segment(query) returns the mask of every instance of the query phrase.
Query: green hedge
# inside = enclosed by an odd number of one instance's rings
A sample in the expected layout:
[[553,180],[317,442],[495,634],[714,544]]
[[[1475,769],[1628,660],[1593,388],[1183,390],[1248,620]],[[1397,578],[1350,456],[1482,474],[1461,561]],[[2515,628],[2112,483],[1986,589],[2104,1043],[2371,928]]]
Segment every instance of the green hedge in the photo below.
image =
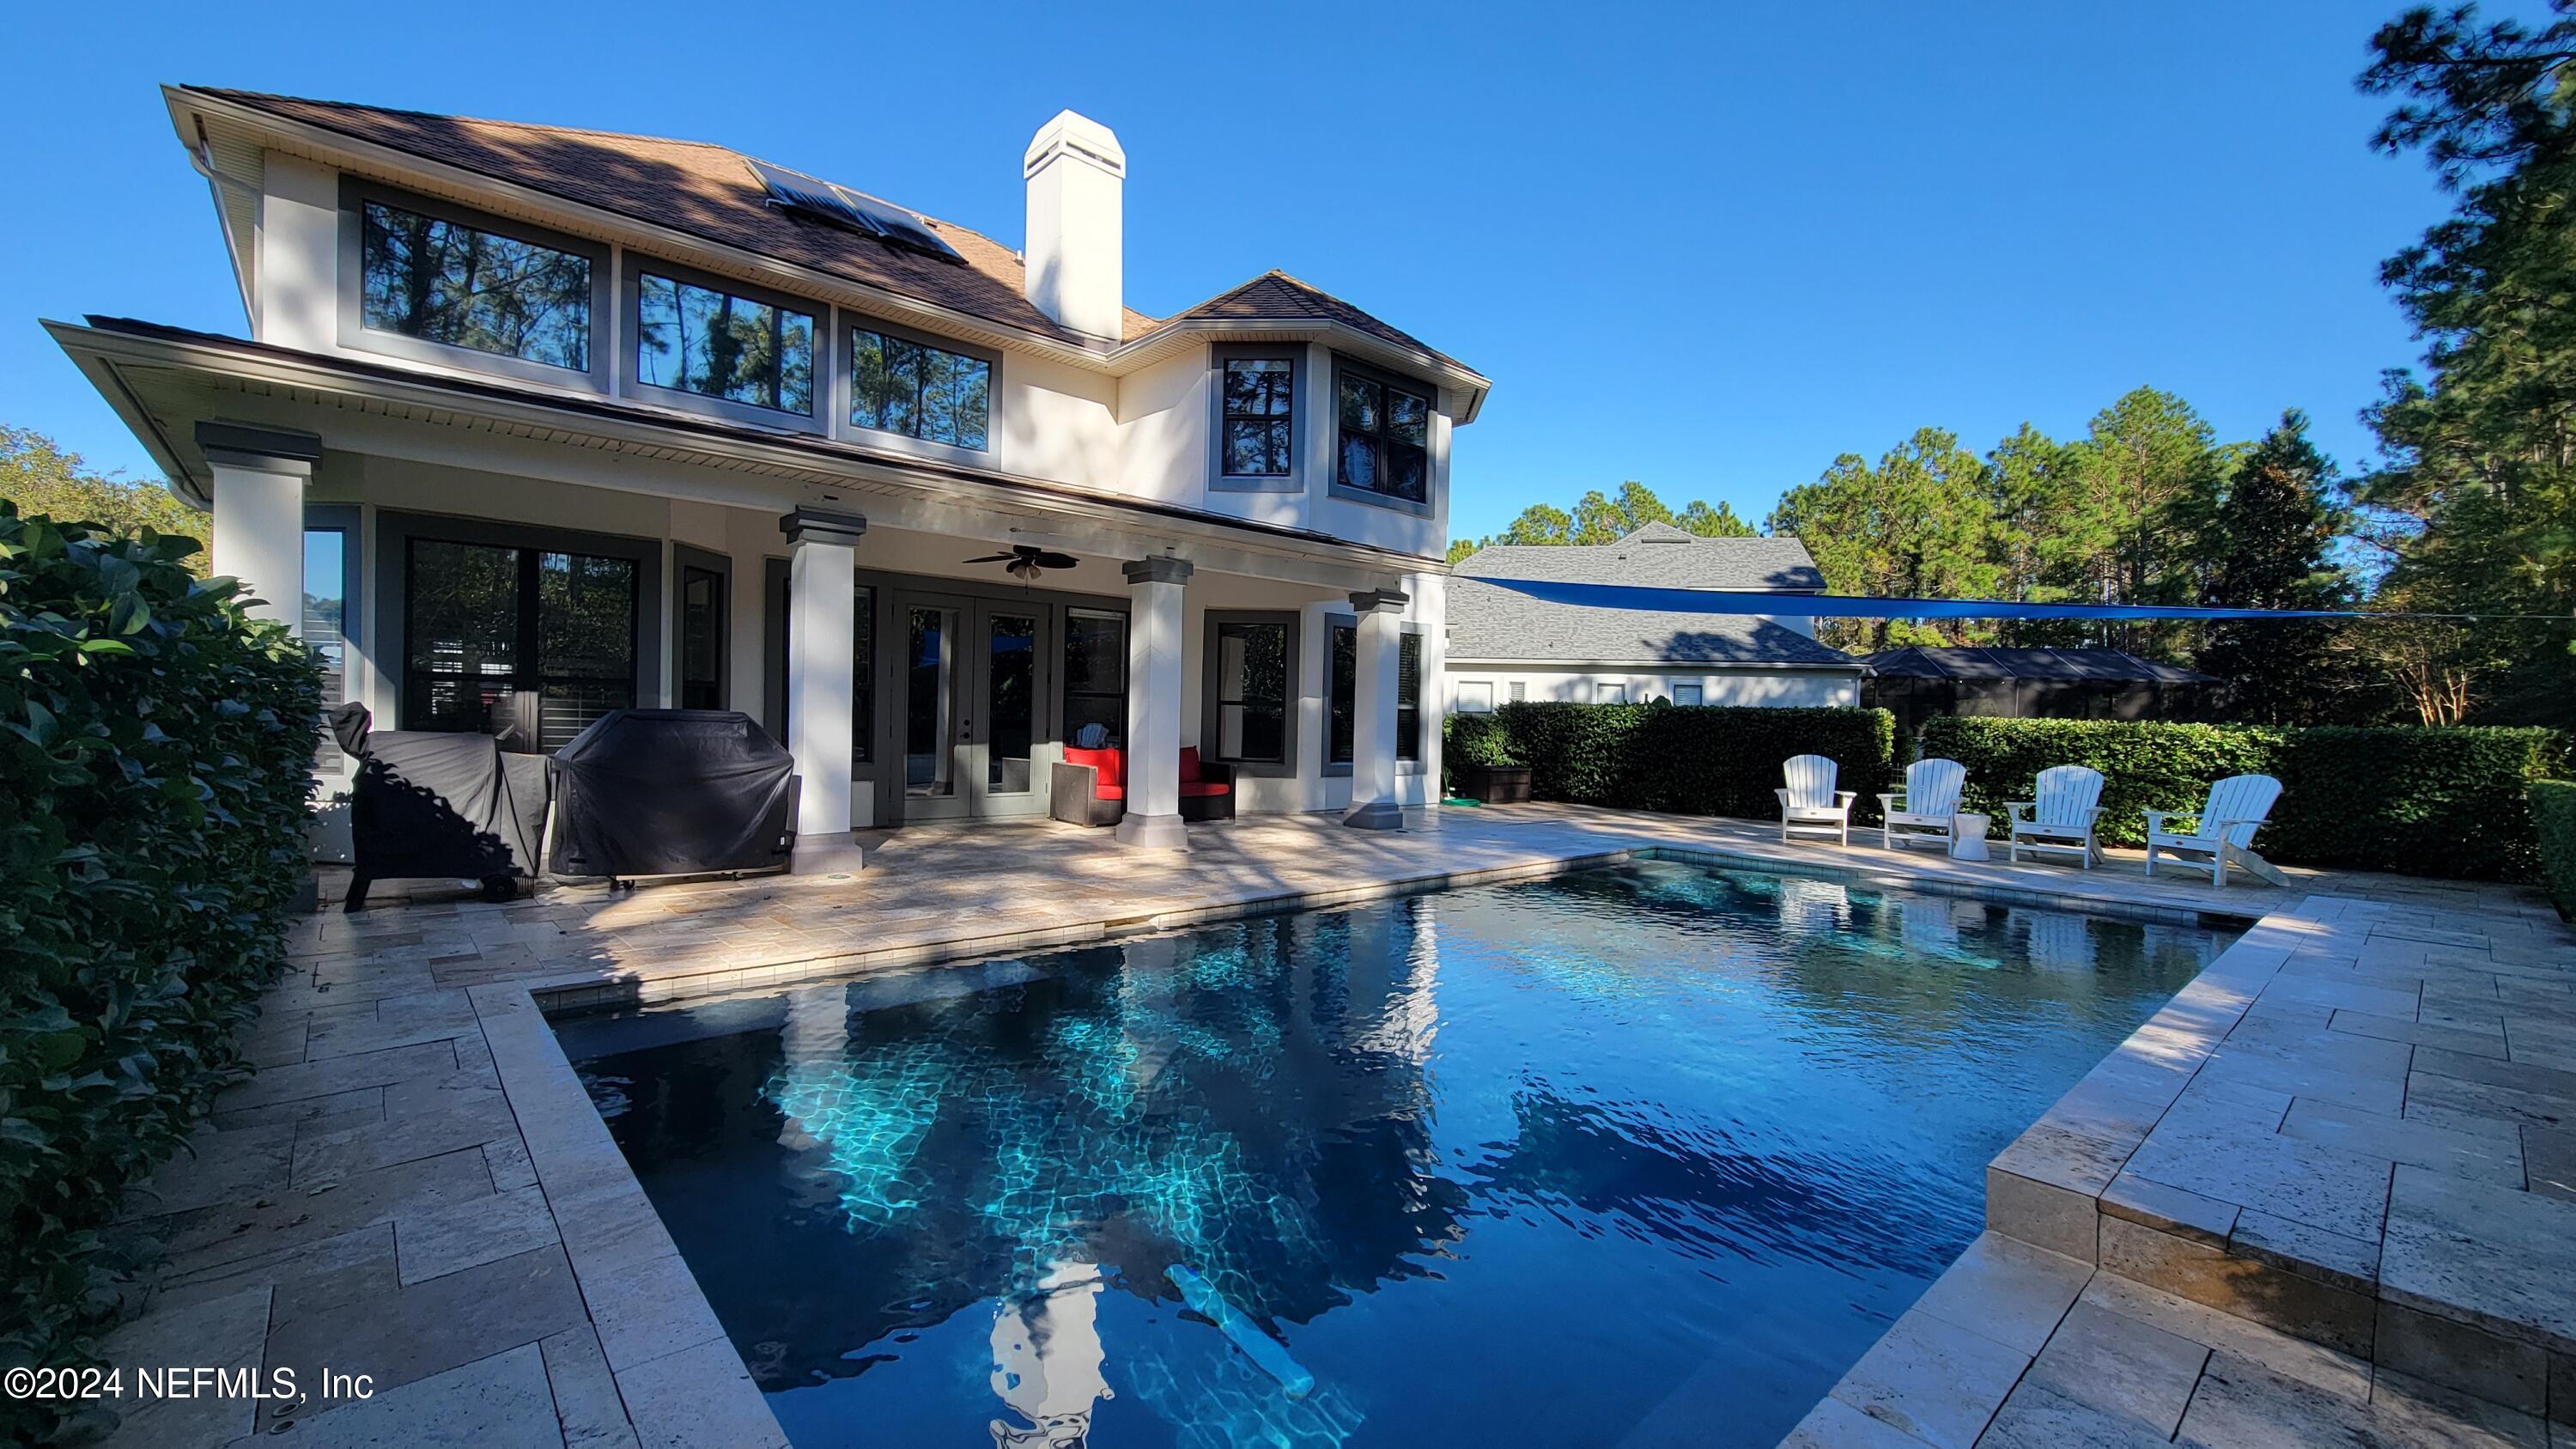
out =
[[1444,757],[1466,763],[1510,761],[1531,766],[1534,798],[1618,808],[1776,819],[1782,761],[1803,752],[1826,755],[1840,766],[1840,788],[1862,793],[1854,815],[1875,814],[1874,792],[1889,788],[1898,758],[1893,716],[1884,709],[1681,707],[1659,704],[1613,705],[1523,702],[1505,704],[1487,716],[1452,715],[1445,726]]
[[2532,783],[2528,799],[2536,830],[2541,877],[2563,916],[2576,920],[2576,781],[2546,780]]
[[2141,844],[2144,809],[2196,809],[2213,781],[2235,773],[2268,773],[2282,780],[2284,793],[2257,839],[2256,849],[2274,862],[2461,878],[2532,879],[2539,855],[2527,792],[2531,781],[2563,769],[2569,743],[2553,730],[2490,728],[2286,728],[1944,716],[1925,722],[1920,753],[1958,760],[1968,768],[1967,807],[2001,815],[2005,800],[2029,798],[2038,770],[2057,764],[2084,764],[2105,774],[2101,836],[2108,844]]
[[89,1356],[117,1306],[117,1280],[138,1246],[111,1230],[125,1190],[177,1150],[219,1086],[239,1076],[234,1041],[279,964],[289,904],[306,872],[306,803],[320,692],[313,657],[280,625],[248,619],[230,580],[195,581],[178,562],[199,545],[178,537],[117,538],[94,526],[23,517],[0,501],[0,1290],[0,1362],[72,1364]]

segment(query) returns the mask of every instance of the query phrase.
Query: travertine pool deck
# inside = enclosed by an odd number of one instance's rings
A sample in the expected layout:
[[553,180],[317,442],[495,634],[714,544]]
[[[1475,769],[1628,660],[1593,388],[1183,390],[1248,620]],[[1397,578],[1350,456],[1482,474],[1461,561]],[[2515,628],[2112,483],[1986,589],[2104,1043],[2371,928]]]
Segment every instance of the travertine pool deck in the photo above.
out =
[[[285,976],[246,1045],[259,1074],[225,1095],[193,1146],[130,1205],[169,1245],[148,1309],[109,1344],[109,1361],[291,1368],[309,1389],[325,1370],[372,1375],[371,1399],[298,1405],[215,1398],[129,1404],[116,1444],[315,1444],[758,1445],[784,1440],[555,1042],[543,1011],[598,1002],[697,994],[951,958],[973,959],[1274,909],[1563,869],[1655,848],[1996,899],[2180,918],[2272,916],[2317,893],[2351,898],[2310,923],[2321,933],[2374,924],[2481,936],[2496,971],[2487,1030],[2419,970],[2415,1015],[2397,1016],[2395,998],[2295,999],[2338,984],[2383,991],[2408,963],[2387,943],[2239,1020],[2302,1024],[2370,1062],[2320,1061],[2315,1070],[2384,1080],[2391,1041],[2362,1032],[2371,1016],[2465,1036],[2392,1042],[2418,1068],[2539,1114],[2566,1091],[2554,1078],[2449,1076],[2452,1055],[2538,1072],[2576,1029],[2540,960],[2566,940],[2530,894],[2497,887],[2292,872],[2292,889],[2143,877],[2133,856],[2096,871],[1953,861],[1931,853],[1779,843],[1769,828],[1738,822],[1536,806],[1415,813],[1405,833],[1349,831],[1322,817],[1268,817],[1194,828],[1188,854],[1121,851],[1101,833],[1054,825],[917,828],[883,838],[856,876],[549,890],[522,902],[416,901],[298,921]],[[2008,1432],[2037,1406],[2048,1353],[2088,1316],[2067,1304],[2129,1292],[2097,1227],[2095,1260],[2052,1251],[2076,1246],[2068,1202],[2040,1199],[2048,1211],[1998,1217],[1951,1278],[1993,1258],[2047,1291],[1997,1310],[2024,1327],[1976,1383],[1991,1385],[2012,1352],[2023,1357],[1963,1438],[1910,1411],[1901,1395],[1845,1385],[1806,1427],[1830,1442],[1956,1442]],[[2160,1108],[2050,1121],[2077,1135],[2117,1120],[2147,1147],[2188,1099],[2215,1103],[2207,1129],[2261,1137],[2245,1114],[2265,1091],[2292,1103],[2272,1125],[2290,1153],[2353,1153],[2360,1129],[2327,1111],[2369,1115],[2388,1101],[2230,1064],[2194,1098],[2184,1088],[2214,1060],[2274,1060],[2222,1029]],[[1996,1330],[1976,1313],[1960,1328],[1916,1311],[1861,1366],[1892,1380]],[[2082,1148],[2025,1138],[2030,1182],[2113,1222],[2134,1194],[2108,1193],[2129,1153],[2085,1196]],[[2435,1225],[2468,1178],[2440,1167],[2380,1220],[2389,1242],[2381,1277],[2401,1283],[2418,1197]],[[2366,1226],[2346,1216],[2310,1225],[2265,1184],[2195,1177],[2176,1166],[2152,1182],[2317,1228]],[[2518,1199],[2576,1211],[2531,1185],[2567,1170],[2552,1118],[2536,1151],[2517,1125]],[[2339,1400],[2371,1415],[2397,1371],[2340,1350],[2301,1345],[2344,1369]],[[2206,1314],[2203,1339],[2272,1331],[2177,1297],[2165,1323]],[[2235,1222],[2222,1240],[2291,1259],[2308,1239]],[[2543,1246],[2514,1239],[2511,1281],[2528,1286],[2556,1272]],[[2419,1282],[2448,1282],[2464,1259],[2432,1242]],[[2131,1224],[2211,1253],[2180,1216]],[[2253,1395],[2242,1421],[2291,1424],[2279,1402]],[[2437,1287],[2400,1307],[2434,1318],[2459,1294]],[[2388,1121],[2453,1131],[2400,1098]],[[1943,1283],[1925,1302],[1999,1289]],[[2321,1217],[2353,1201],[2348,1193],[2298,1211]],[[2195,1409],[2219,1371],[2204,1354]],[[1935,1341],[1908,1359],[1906,1334]]]
[[2470,911],[2375,894],[2318,893],[2263,918],[1989,1166],[1987,1233],[1836,1387],[1789,1441],[1798,1444],[2576,1444],[2576,1102],[2576,947],[2554,915],[2500,894]]

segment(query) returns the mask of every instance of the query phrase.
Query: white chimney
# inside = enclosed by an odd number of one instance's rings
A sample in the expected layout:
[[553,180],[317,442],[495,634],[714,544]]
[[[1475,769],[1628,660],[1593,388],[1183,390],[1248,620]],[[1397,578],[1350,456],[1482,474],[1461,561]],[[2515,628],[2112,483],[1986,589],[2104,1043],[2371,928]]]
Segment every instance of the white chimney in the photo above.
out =
[[1113,132],[1097,122],[1066,109],[1040,128],[1024,156],[1027,208],[1024,294],[1043,312],[1071,330],[1115,341],[1123,331],[1123,185],[1125,157]]

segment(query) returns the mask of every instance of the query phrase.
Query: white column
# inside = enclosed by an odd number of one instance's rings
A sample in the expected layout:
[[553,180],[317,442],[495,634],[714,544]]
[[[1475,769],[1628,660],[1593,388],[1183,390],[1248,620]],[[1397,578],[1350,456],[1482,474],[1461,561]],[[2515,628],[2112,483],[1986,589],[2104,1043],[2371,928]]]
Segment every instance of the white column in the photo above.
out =
[[1187,849],[1186,834],[1180,819],[1178,769],[1183,707],[1184,649],[1184,585],[1194,568],[1185,560],[1157,556],[1130,562],[1123,569],[1131,589],[1126,757],[1126,812],[1115,832],[1120,843],[1151,848]]
[[788,744],[800,779],[792,870],[800,874],[851,871],[863,864],[858,846],[850,839],[855,681],[855,546],[867,527],[865,518],[855,514],[801,507],[781,518],[780,525],[790,543],[790,566],[787,680]]
[[318,437],[208,421],[199,425],[195,435],[210,465],[212,502],[211,573],[240,579],[247,593],[265,602],[249,606],[252,615],[282,621],[300,637],[303,625],[304,496],[321,449]]
[[1357,618],[1357,645],[1351,805],[1343,818],[1346,825],[1369,829],[1402,829],[1402,813],[1396,790],[1397,766],[1396,713],[1400,656],[1400,617],[1408,596],[1394,590],[1372,590],[1350,595]]

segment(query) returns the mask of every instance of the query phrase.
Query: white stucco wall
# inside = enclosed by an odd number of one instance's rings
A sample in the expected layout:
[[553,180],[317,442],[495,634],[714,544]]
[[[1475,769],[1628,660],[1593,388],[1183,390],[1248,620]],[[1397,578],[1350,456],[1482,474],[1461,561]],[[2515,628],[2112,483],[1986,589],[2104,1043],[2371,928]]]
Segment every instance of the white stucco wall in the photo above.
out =
[[1490,681],[1496,705],[1509,702],[1512,683],[1525,685],[1527,701],[1597,702],[1597,685],[1607,682],[1625,685],[1628,703],[1642,703],[1655,696],[1673,697],[1677,684],[1700,684],[1705,705],[1787,707],[1857,706],[1859,674],[1838,671],[1738,669],[1702,672],[1607,668],[1592,672],[1536,669],[1521,666],[1451,662],[1444,667],[1449,712],[1456,712],[1457,686],[1461,681]]

